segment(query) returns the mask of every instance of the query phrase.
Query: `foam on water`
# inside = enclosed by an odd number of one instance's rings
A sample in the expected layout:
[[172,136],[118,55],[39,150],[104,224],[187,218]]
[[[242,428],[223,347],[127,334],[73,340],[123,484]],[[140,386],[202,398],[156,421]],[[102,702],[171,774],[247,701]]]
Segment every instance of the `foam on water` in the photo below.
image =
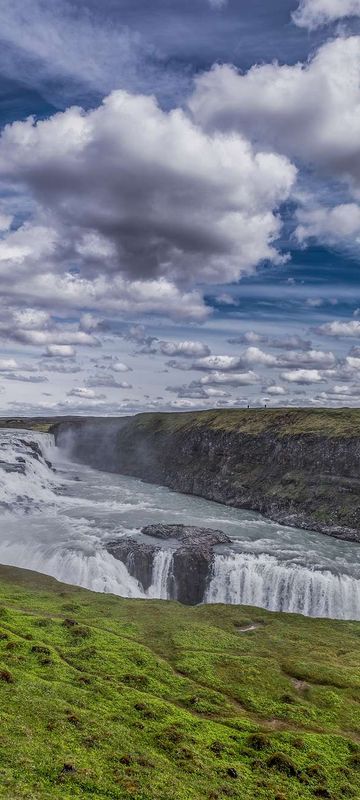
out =
[[233,546],[217,554],[204,601],[255,605],[272,610],[296,612],[308,615],[344,619],[360,619],[360,546],[315,533],[278,526],[254,513],[226,507],[199,498],[186,496],[124,476],[107,473],[76,463],[55,445],[51,435],[16,430],[0,431],[0,563],[26,568],[48,574],[62,581],[101,592],[110,592],[126,597],[168,599],[174,552],[164,546],[154,557],[151,587],[147,591],[130,575],[125,565],[105,550],[107,542],[132,533],[153,522],[177,523],[222,529],[232,537]]
[[53,436],[49,435],[23,431],[0,431],[0,508],[14,512],[28,512],[35,507],[40,509],[47,505],[56,503],[56,492],[57,482],[49,464],[56,450]]

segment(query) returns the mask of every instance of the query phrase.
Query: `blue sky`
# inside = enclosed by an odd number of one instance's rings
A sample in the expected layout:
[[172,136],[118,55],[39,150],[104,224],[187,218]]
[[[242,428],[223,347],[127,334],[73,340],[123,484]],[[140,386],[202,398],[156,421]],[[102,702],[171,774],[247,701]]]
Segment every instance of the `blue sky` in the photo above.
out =
[[94,0],[3,0],[0,11],[0,408],[1,414],[124,414],[147,409],[185,409],[240,405],[358,405],[360,392],[360,0],[226,0],[105,0],[100,4]]

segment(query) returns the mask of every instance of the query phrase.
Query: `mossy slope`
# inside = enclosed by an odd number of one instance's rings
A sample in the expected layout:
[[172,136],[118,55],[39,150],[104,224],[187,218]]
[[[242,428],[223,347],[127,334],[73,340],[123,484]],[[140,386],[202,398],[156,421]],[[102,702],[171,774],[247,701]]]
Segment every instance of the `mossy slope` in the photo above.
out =
[[79,798],[150,800],[199,800],[231,797],[246,800],[306,800],[320,798],[360,797],[360,624],[320,620],[270,613],[251,608],[203,606],[189,609],[173,603],[122,600],[109,595],[96,595],[32,573],[1,567],[0,572],[0,797],[9,800],[67,800]]

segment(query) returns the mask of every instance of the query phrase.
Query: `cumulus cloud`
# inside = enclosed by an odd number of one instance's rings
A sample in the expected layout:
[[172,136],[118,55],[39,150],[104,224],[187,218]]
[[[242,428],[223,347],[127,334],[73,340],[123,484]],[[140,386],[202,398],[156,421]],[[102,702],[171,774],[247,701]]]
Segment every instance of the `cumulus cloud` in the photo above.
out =
[[113,371],[122,373],[132,371],[131,367],[124,363],[115,359],[116,360],[111,360],[110,364],[111,368]]
[[86,380],[86,385],[89,387],[102,387],[113,388],[128,389],[132,389],[132,385],[125,381],[117,381],[115,377],[111,374],[106,374],[101,373],[101,374],[90,375]]
[[319,370],[313,369],[295,369],[288,371],[282,372],[280,376],[282,380],[283,380],[289,383],[295,383],[304,385],[321,382],[327,379],[320,374]]
[[334,321],[326,323],[315,329],[318,334],[333,337],[341,337],[360,338],[360,321],[357,320],[343,321],[334,320]]
[[187,340],[178,342],[166,341],[159,341],[159,350],[163,355],[175,357],[177,356],[186,357],[207,357],[210,353],[210,348],[204,343],[196,341]]
[[336,356],[330,351],[312,350],[305,352],[288,351],[290,352],[281,355],[277,360],[277,364],[281,367],[308,368],[329,369],[335,366],[336,362]]
[[259,377],[252,371],[237,373],[215,371],[212,373],[201,378],[199,382],[201,386],[216,384],[234,386],[242,386],[255,384],[259,381]]
[[268,394],[272,396],[282,396],[286,393],[284,388],[282,386],[278,385],[271,385],[265,387],[264,391]]
[[205,399],[210,399],[221,398],[226,399],[230,397],[230,393],[217,387],[205,386],[195,380],[188,385],[176,386],[170,386],[166,388],[166,391],[176,393],[179,398]]
[[332,208],[328,208],[298,209],[296,216],[299,223],[295,232],[298,240],[301,244],[306,243],[309,238],[314,237],[325,243],[331,244],[335,244],[340,241],[350,238],[356,241],[360,245],[360,206],[354,203],[341,204]]
[[335,21],[347,18],[353,16],[360,16],[360,0],[301,0],[300,4],[297,10],[292,14],[292,18],[297,26],[312,30]]
[[263,344],[273,349],[290,350],[308,350],[312,349],[312,344],[311,340],[306,340],[297,335],[290,335],[275,337],[265,334],[261,334],[254,331],[249,331],[227,340],[231,344],[243,344],[256,345]]
[[52,358],[73,358],[75,355],[75,351],[73,347],[69,345],[47,345],[45,356]]
[[193,363],[192,368],[199,370],[212,371],[210,370],[228,371],[237,369],[243,365],[243,360],[241,357],[225,355],[213,355],[198,359]]
[[[200,316],[201,297],[183,288],[197,282],[213,283],[235,280],[253,270],[262,259],[280,261],[274,243],[280,232],[281,223],[276,211],[288,197],[296,178],[296,170],[286,157],[265,150],[257,152],[242,135],[205,134],[182,110],[163,111],[153,98],[115,91],[97,108],[86,112],[76,106],[37,123],[32,119],[6,126],[0,139],[0,175],[9,182],[26,188],[36,201],[37,217],[10,233],[0,242],[1,280],[6,287],[18,277],[21,284],[16,290],[32,295],[51,296],[58,304],[62,299],[94,308],[160,307],[169,314],[176,303],[178,316]],[[68,274],[69,261],[76,266],[76,273]]]
[[89,400],[102,400],[106,399],[106,396],[102,394],[98,394],[92,389],[84,387],[77,387],[79,388],[74,388],[70,390],[67,394],[68,397],[78,397],[82,399]]
[[12,359],[0,359],[0,372],[6,372],[10,370],[17,370],[18,368],[18,364],[15,359],[10,358]]
[[195,120],[211,132],[218,131],[239,133],[309,166],[322,176],[327,175],[343,180],[356,192],[360,194],[360,36],[338,37],[326,43],[306,62],[289,66],[278,63],[255,65],[245,74],[240,73],[231,65],[218,65],[197,79],[195,91],[189,104]]
[[192,369],[203,370],[233,371],[239,369],[243,369],[255,365],[268,367],[277,365],[277,361],[276,357],[263,351],[257,347],[250,347],[238,356],[220,355],[214,355],[198,359],[192,364]]

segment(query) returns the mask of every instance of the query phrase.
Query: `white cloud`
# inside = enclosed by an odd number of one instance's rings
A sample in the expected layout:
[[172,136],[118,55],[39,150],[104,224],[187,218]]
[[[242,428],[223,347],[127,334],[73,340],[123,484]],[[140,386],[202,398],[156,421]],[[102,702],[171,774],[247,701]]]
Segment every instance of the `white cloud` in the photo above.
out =
[[306,243],[309,238],[314,237],[328,244],[335,244],[349,238],[356,241],[360,244],[360,206],[354,203],[348,203],[339,205],[332,208],[328,208],[298,209],[296,216],[299,223],[296,229],[296,235],[298,240],[301,244]]
[[352,369],[356,369],[354,370],[360,369],[360,357],[348,356],[346,358],[346,364]]
[[318,370],[312,369],[293,369],[295,370],[286,371],[280,374],[281,379],[289,383],[295,383],[304,385],[309,384],[321,382],[325,380]]
[[241,357],[224,355],[210,355],[196,360],[192,366],[193,369],[202,370],[211,370],[228,371],[236,369],[244,365]]
[[69,345],[49,345],[46,349],[46,355],[49,357],[73,358],[75,354],[75,351],[73,347]]
[[[297,172],[287,158],[265,150],[256,152],[242,135],[205,134],[180,108],[169,112],[161,110],[154,98],[115,91],[100,106],[87,112],[75,107],[36,123],[33,119],[7,126],[0,137],[0,173],[7,181],[25,186],[37,203],[37,215],[16,231],[11,232],[0,242],[1,280],[7,289],[19,277],[15,292],[95,308],[159,308],[178,316],[200,316],[201,297],[198,293],[178,288],[201,282],[206,283],[232,281],[250,272],[264,259],[280,261],[274,243],[280,232],[281,222],[275,211],[289,197]],[[67,272],[69,261],[77,266],[78,273],[71,276]]]
[[131,370],[131,368],[126,364],[120,361],[116,360],[111,362],[111,369],[116,372],[122,372],[120,373],[132,371]]
[[187,340],[178,342],[168,341],[159,341],[159,350],[163,355],[175,357],[177,356],[186,357],[207,357],[210,353],[210,348],[204,343],[196,341]]
[[0,372],[5,371],[14,370],[18,369],[18,365],[15,359],[0,359]]
[[195,120],[208,130],[239,133],[278,152],[284,153],[318,172],[322,176],[329,175],[342,180],[360,195],[360,36],[340,37],[326,43],[306,62],[289,66],[278,63],[255,65],[245,75],[228,65],[218,65],[197,79],[196,88],[189,105]]
[[272,367],[277,365],[278,361],[276,357],[261,350],[260,348],[254,346],[247,348],[244,354],[244,359],[248,365],[256,364],[260,366]]
[[290,351],[280,356],[277,362],[280,367],[306,368],[310,367],[321,369],[328,369],[336,365],[336,356],[330,351],[312,350],[303,352]]
[[82,399],[91,400],[102,400],[106,399],[106,396],[102,394],[98,394],[92,389],[84,387],[80,387],[78,388],[74,388],[66,394],[70,397],[78,397]]
[[267,386],[265,389],[266,393],[272,396],[282,396],[286,393],[284,388],[282,386],[278,385],[270,385],[272,386]]
[[258,382],[259,378],[253,371],[238,373],[229,373],[216,371],[200,379],[199,383],[203,386],[215,384],[234,386],[241,386],[254,384]]
[[301,0],[300,4],[297,10],[293,13],[292,18],[296,25],[312,30],[335,21],[347,18],[353,16],[360,16],[360,0]]
[[263,351],[257,347],[250,347],[238,356],[220,355],[214,355],[199,359],[194,362],[192,366],[193,369],[204,370],[233,371],[238,369],[242,369],[256,365],[269,367],[277,364],[276,357]]
[[346,321],[338,321],[336,320],[328,323],[325,323],[317,328],[316,332],[321,335],[336,337],[343,337],[360,338],[360,321],[356,320]]

